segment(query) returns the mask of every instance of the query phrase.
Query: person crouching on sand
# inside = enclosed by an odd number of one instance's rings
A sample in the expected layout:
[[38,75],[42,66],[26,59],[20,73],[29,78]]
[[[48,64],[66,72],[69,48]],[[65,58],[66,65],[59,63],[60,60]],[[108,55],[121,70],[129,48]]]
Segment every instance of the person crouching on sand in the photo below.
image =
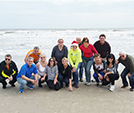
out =
[[44,77],[41,78],[41,81],[44,81],[47,76],[47,84],[50,89],[53,89],[57,91],[58,89],[59,91],[59,84],[57,79],[58,77],[58,67],[55,63],[55,60],[52,58],[50,58],[47,66],[46,67]]
[[[95,54],[94,57],[95,61],[93,62],[93,66],[94,72],[93,76],[97,83],[96,85],[98,86],[101,79],[102,80],[103,80],[105,73],[103,73],[107,70],[105,70],[106,66],[106,64],[104,60],[101,59],[103,58],[101,58],[99,53],[97,54]],[[100,79],[100,80],[99,81],[99,79]]]
[[66,86],[67,87],[68,87],[71,92],[73,90],[72,86],[71,73],[71,68],[68,64],[68,60],[65,56],[63,59],[62,57],[62,65],[59,66],[59,74],[58,79],[60,83],[60,88],[63,88],[63,82],[65,82]]
[[17,78],[18,83],[20,84],[19,91],[21,93],[23,93],[24,89],[25,84],[26,85],[30,88],[28,89],[34,89],[33,85],[37,85],[38,83],[38,81],[39,77],[38,79],[39,76],[37,72],[37,69],[35,64],[33,64],[34,60],[33,57],[28,57],[27,59],[27,63],[22,66],[20,71],[16,78]]
[[107,61],[106,72],[104,76],[104,78],[102,82],[102,85],[108,85],[110,82],[110,88],[109,89],[110,91],[114,91],[115,88],[114,83],[115,85],[115,80],[118,80],[119,79],[119,75],[117,70],[118,66],[119,65],[115,63],[115,56],[113,54],[109,54],[107,57]]

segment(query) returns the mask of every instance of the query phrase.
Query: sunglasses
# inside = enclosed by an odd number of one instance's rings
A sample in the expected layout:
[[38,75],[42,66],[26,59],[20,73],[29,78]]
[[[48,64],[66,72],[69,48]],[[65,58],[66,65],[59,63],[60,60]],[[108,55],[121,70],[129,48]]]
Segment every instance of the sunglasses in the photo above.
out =
[[6,61],[10,61],[10,59],[6,58],[5,59]]
[[124,58],[124,55],[119,56],[122,58]]
[[58,43],[62,43],[64,42],[60,42]]
[[41,57],[41,59],[44,58],[46,57]]
[[50,62],[55,62],[52,60],[50,60]]

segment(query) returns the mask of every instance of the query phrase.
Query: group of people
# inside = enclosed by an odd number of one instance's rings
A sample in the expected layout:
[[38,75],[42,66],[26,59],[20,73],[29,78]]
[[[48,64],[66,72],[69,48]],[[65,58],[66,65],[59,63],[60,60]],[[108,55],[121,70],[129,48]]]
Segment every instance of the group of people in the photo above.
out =
[[119,80],[118,65],[120,63],[122,63],[125,67],[121,74],[122,81],[123,85],[121,88],[125,88],[129,85],[128,84],[126,77],[128,75],[130,86],[131,86],[130,91],[134,91],[134,59],[132,56],[128,55],[124,52],[123,51],[119,53],[119,57],[116,61],[114,54],[111,53],[111,48],[109,44],[106,40],[106,36],[103,34],[99,36],[99,41],[95,42],[93,45],[89,43],[89,40],[86,36],[81,42],[81,38],[76,38],[76,41],[73,41],[69,49],[64,45],[64,41],[63,39],[59,39],[57,45],[53,48],[51,53],[51,57],[47,63],[46,58],[46,56],[42,52],[37,46],[28,52],[24,60],[26,62],[25,63],[21,68],[19,72],[17,67],[10,54],[5,55],[5,60],[0,63],[0,83],[2,83],[3,90],[4,89],[6,89],[6,85],[7,85],[6,79],[10,80],[9,81],[9,84],[13,87],[15,87],[15,82],[17,81],[20,85],[19,90],[20,94],[24,92],[25,85],[26,86],[30,89],[34,89],[34,85],[38,85],[39,87],[43,87],[42,83],[46,82],[49,88],[52,89],[56,90],[56,91],[64,87],[64,85],[69,88],[70,91],[72,91],[74,86],[75,88],[79,88],[79,81],[83,83],[83,69],[85,69],[85,85],[89,86],[91,83],[91,73],[90,71],[93,64],[94,73],[93,76],[96,82],[97,87],[101,81],[101,85],[108,85],[110,86],[109,90],[114,92],[115,86],[115,80]]

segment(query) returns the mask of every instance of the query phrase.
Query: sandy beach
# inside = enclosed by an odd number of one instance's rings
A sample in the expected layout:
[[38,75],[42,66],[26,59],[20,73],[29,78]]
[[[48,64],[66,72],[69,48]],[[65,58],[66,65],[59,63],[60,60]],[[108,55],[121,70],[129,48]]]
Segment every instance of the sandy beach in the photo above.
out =
[[71,93],[67,88],[60,89],[59,91],[49,90],[45,82],[43,88],[40,88],[36,85],[34,90],[30,90],[26,87],[24,91],[24,93],[20,94],[19,91],[19,85],[20,84],[16,83],[16,87],[12,88],[9,84],[6,89],[2,89],[1,86],[2,86],[0,83],[0,113],[38,113],[43,113],[41,112],[48,113],[105,113],[134,113],[133,108],[134,104],[134,100],[133,98],[134,92],[130,92],[129,90],[130,86],[125,89],[121,89],[121,77],[116,83],[116,88],[114,92],[109,91],[107,86],[98,86],[93,82],[92,81],[91,86],[85,86],[84,83],[80,83],[80,87],[78,89],[74,89]]

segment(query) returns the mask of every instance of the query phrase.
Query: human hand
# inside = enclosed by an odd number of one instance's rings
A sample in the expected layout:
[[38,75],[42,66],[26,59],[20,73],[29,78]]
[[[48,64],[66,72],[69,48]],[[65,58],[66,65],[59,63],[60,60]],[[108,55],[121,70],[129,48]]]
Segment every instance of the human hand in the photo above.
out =
[[11,76],[7,78],[10,80],[8,81],[12,81],[13,79],[13,77]]
[[54,81],[54,84],[58,83],[57,82],[56,78]]
[[69,86],[68,88],[71,92],[73,90],[72,86]]

